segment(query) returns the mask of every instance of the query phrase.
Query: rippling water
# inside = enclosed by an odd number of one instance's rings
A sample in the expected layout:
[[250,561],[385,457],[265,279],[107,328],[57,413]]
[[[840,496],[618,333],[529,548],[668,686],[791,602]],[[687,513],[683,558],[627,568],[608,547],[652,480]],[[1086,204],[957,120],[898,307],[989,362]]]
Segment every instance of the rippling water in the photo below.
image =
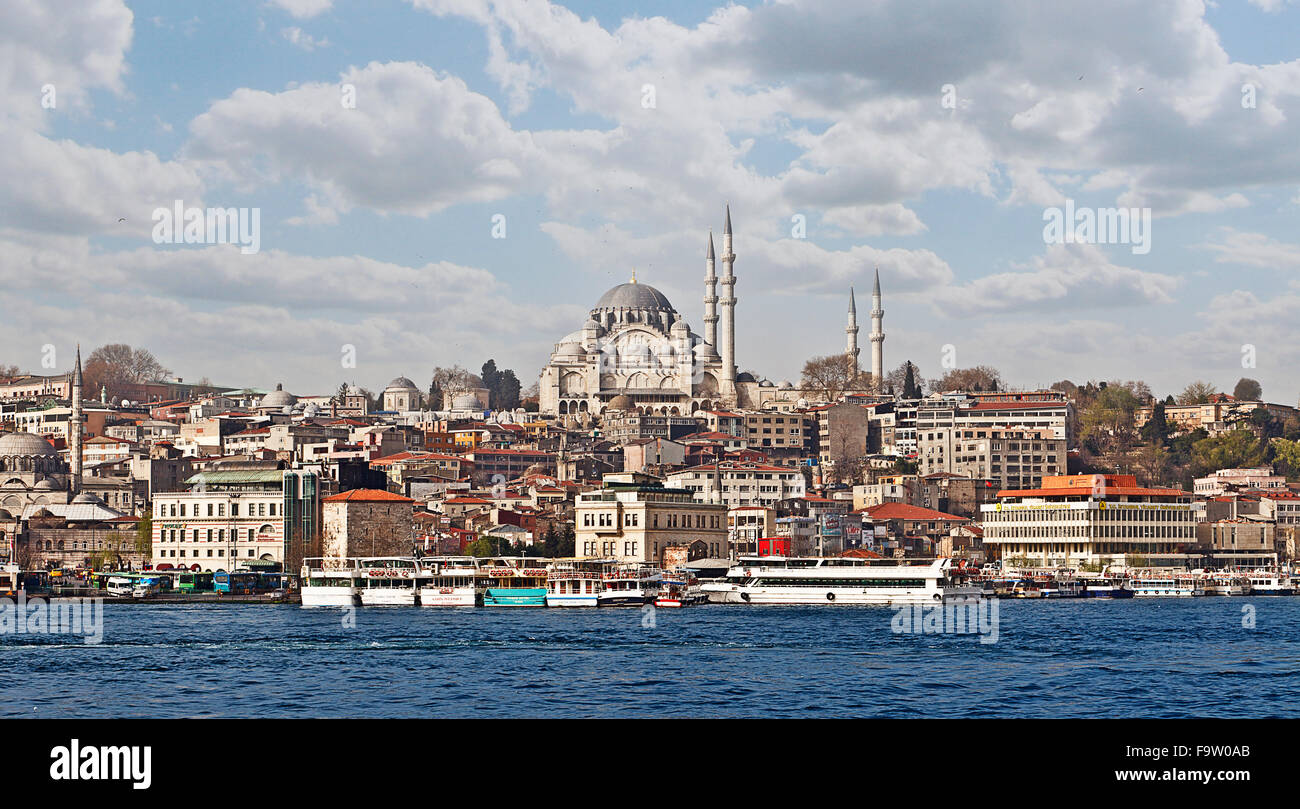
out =
[[[657,613],[650,629],[637,609],[357,609],[355,629],[342,626],[343,611],[276,605],[187,606],[106,605],[104,642],[96,646],[60,636],[0,636],[1,715],[39,717],[328,717],[701,716],[1080,717],[1294,716],[1300,713],[1300,598],[1205,598],[1181,600],[1000,602],[998,642],[982,645],[976,635],[894,634],[888,608],[707,606]],[[1255,607],[1255,629],[1243,629],[1243,606]]]

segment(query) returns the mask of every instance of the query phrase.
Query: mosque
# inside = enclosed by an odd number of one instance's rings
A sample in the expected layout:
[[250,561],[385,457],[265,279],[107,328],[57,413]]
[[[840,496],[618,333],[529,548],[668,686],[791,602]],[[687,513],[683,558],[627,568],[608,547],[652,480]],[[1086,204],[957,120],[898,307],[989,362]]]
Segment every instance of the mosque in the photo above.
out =
[[[710,231],[706,256],[703,335],[695,333],[666,297],[654,287],[632,280],[608,290],[597,302],[583,327],[559,340],[539,378],[539,409],[544,414],[563,416],[599,415],[607,410],[635,411],[645,414],[690,415],[697,411],[729,408],[790,410],[816,400],[817,395],[784,381],[781,385],[737,371],[735,339],[736,283],[731,219],[728,205],[722,239],[722,277],[717,276],[713,236]],[[883,314],[878,268],[873,293],[871,344],[873,386],[883,377]],[[859,353],[856,303],[850,289],[846,353],[856,365]]]

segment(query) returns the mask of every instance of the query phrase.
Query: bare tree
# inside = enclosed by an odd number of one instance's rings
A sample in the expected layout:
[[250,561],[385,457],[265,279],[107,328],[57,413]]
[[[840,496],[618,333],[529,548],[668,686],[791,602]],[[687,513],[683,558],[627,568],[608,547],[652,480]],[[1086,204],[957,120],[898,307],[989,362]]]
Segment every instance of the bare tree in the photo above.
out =
[[158,380],[170,374],[151,352],[142,348],[133,348],[125,344],[109,344],[95,349],[87,360],[84,370],[86,389],[92,391],[105,387],[111,397],[117,398],[125,394],[129,386]]
[[1191,383],[1177,396],[1177,404],[1182,405],[1205,404],[1219,391],[1212,384],[1198,380]]
[[819,393],[828,401],[835,402],[848,390],[868,387],[870,382],[870,374],[863,373],[858,370],[852,358],[845,354],[835,354],[826,356],[813,357],[804,364],[801,384],[803,388]]
[[995,391],[1001,389],[1004,385],[999,371],[989,366],[981,366],[965,369],[954,369],[949,371],[940,379],[931,385],[932,391]]

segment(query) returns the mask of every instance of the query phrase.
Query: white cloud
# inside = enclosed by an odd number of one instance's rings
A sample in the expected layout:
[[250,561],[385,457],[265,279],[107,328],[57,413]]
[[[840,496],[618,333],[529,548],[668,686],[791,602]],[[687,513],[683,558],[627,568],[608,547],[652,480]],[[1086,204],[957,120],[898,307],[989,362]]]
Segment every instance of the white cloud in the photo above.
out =
[[281,29],[281,34],[284,39],[302,50],[310,52],[318,48],[328,47],[329,43],[327,38],[316,39],[296,26]]
[[332,0],[270,0],[271,4],[287,12],[296,18],[305,19],[314,17],[330,9],[332,5]]
[[1233,228],[1221,228],[1218,241],[1205,243],[1198,246],[1216,253],[1216,262],[1248,265],[1274,269],[1300,269],[1300,245],[1281,242],[1261,233],[1244,232]]

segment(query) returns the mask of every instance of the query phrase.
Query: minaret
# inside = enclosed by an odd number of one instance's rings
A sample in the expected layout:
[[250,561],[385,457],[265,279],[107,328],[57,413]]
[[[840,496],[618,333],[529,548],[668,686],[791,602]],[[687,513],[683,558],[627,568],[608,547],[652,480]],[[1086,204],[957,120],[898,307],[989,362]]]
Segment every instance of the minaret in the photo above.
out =
[[69,449],[71,474],[70,495],[74,497],[80,493],[83,467],[82,456],[82,390],[83,382],[79,343],[77,347],[71,394],[71,412],[69,426]]
[[852,364],[855,378],[859,370],[859,358],[860,350],[858,344],[859,327],[857,321],[856,306],[853,287],[851,285],[850,298],[846,330],[847,340],[846,353]]
[[717,324],[719,319],[717,309],[718,298],[717,293],[717,277],[715,273],[715,257],[713,236],[710,228],[706,260],[706,271],[704,305],[705,342],[717,349]]
[[884,374],[883,345],[885,337],[883,330],[883,312],[878,265],[875,270],[875,278],[872,296],[871,331],[869,338],[872,344],[872,382],[875,392],[881,392]]
[[722,372],[724,377],[721,381],[722,393],[734,394],[736,374],[735,349],[735,326],[734,311],[737,300],[734,291],[736,281],[733,271],[734,259],[732,229],[729,208],[727,204],[723,240],[723,254],[722,258],[724,273],[721,279],[722,289],[722,296],[719,302],[721,306],[721,330],[718,349],[723,365]]

